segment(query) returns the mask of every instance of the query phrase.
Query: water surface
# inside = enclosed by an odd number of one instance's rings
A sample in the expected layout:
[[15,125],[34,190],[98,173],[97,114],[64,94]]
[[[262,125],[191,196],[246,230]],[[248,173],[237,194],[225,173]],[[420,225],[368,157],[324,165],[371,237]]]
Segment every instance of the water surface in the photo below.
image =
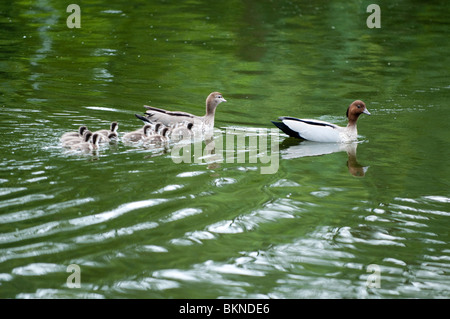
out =
[[[368,0],[345,4],[337,1],[317,1],[310,3],[283,1],[178,2],[168,1],[114,1],[81,3],[81,29],[68,29],[66,6],[57,0],[1,2],[0,7],[0,108],[0,297],[9,298],[449,298],[450,255],[448,225],[450,212],[448,127],[449,73],[449,11],[446,2],[413,5],[409,2],[381,3],[381,30],[366,27]],[[228,102],[220,105],[216,115],[216,136],[264,134],[277,140],[276,147],[268,146],[280,162],[275,174],[260,174],[265,162],[238,162],[238,152],[250,153],[235,146],[229,161],[211,161],[207,158],[189,163],[175,163],[170,149],[165,151],[129,147],[122,143],[104,148],[94,155],[69,153],[59,145],[59,136],[84,124],[93,130],[107,128],[112,121],[118,121],[120,133],[131,131],[142,125],[133,115],[144,111],[144,104],[203,115],[205,97],[212,91],[221,91]],[[335,145],[324,147],[271,134],[271,121],[285,115],[319,119],[345,125],[345,109],[355,99],[363,99],[373,116],[362,116],[358,122],[359,142],[345,148]],[[81,267],[81,288],[69,288],[67,267],[73,263]],[[369,287],[373,272],[367,268],[378,264],[381,278],[379,287]]]

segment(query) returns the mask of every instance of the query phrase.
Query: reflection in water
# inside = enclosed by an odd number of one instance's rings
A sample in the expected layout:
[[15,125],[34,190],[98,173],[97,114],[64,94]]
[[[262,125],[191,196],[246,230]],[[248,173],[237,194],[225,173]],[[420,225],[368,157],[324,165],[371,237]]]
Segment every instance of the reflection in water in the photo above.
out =
[[291,159],[310,156],[318,156],[343,151],[347,152],[348,157],[347,164],[349,172],[351,175],[359,177],[363,177],[368,170],[368,166],[365,167],[359,164],[356,157],[356,153],[358,142],[348,143],[322,143],[307,141],[301,141],[300,143],[293,145],[286,141],[291,140],[289,138],[282,143],[280,152],[283,159]]
[[256,129],[235,127],[228,127],[224,132],[220,130],[206,134],[200,134],[192,138],[190,135],[175,144],[171,151],[172,159],[175,163],[207,163],[208,168],[215,169],[220,167],[219,163],[229,163],[254,164],[261,163],[260,170],[261,174],[273,174],[277,172],[279,167],[279,153],[278,130],[274,128],[270,130],[263,128]]

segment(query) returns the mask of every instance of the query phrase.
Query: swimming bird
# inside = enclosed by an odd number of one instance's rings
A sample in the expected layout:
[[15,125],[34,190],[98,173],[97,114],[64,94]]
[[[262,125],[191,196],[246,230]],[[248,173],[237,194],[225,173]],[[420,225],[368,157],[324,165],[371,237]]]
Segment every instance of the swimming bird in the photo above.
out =
[[112,122],[110,126],[110,130],[105,130],[107,129],[99,130],[92,133],[95,134],[99,134],[99,142],[109,142],[111,141],[111,138],[116,138],[118,137],[118,131],[117,133],[118,127],[118,123],[116,122]]
[[111,132],[107,137],[107,141],[111,143],[116,143],[118,140],[118,133],[116,132]]
[[155,135],[157,135],[162,128],[166,127],[166,126],[160,123],[153,123],[152,122],[151,127],[147,132],[146,136]]
[[170,133],[170,138],[172,142],[178,142],[182,140],[187,140],[191,138],[192,134],[193,123],[181,123],[183,124],[178,124],[175,128],[174,127]]
[[346,127],[341,127],[337,125],[323,121],[307,119],[302,119],[284,116],[279,118],[280,122],[271,121],[272,123],[289,136],[302,139],[318,142],[328,142],[335,143],[356,141],[357,137],[357,128],[356,123],[359,116],[364,113],[370,116],[370,112],[368,111],[364,102],[360,100],[356,100],[350,104],[347,110],[346,115],[348,119],[348,123]]
[[[159,122],[169,127],[169,126],[184,122],[191,123],[195,124],[196,128],[200,128],[203,130],[211,130],[214,126],[214,122],[215,112],[218,105],[223,102],[226,102],[221,93],[217,92],[213,92],[206,98],[206,114],[203,116],[197,116],[189,113],[177,111],[170,111],[158,108],[145,105],[144,106],[147,110],[143,116],[152,122]],[[136,114],[136,116],[142,120],[142,116]]]
[[87,142],[83,142],[72,145],[69,147],[73,150],[82,151],[86,151],[84,152],[96,150],[99,148],[99,138],[100,134],[96,133],[94,133],[91,140]]
[[142,141],[144,147],[157,147],[161,146],[167,142],[168,142],[168,136],[169,132],[170,132],[168,127],[163,127],[160,131],[160,133],[153,134],[144,138]]
[[129,142],[133,143],[138,142],[145,137],[150,135],[152,129],[152,125],[150,124],[146,124],[141,128],[135,131],[124,134],[122,138],[122,141],[126,143]]
[[62,142],[67,139],[74,138],[72,137],[77,137],[81,138],[83,135],[83,134],[87,129],[88,128],[84,125],[79,127],[78,131],[71,132],[67,132],[62,135],[60,139],[61,143]]
[[88,130],[85,130],[83,134],[83,137],[76,137],[68,138],[62,141],[62,146],[66,147],[70,147],[73,145],[74,145],[85,142],[89,142],[92,136],[92,132]]

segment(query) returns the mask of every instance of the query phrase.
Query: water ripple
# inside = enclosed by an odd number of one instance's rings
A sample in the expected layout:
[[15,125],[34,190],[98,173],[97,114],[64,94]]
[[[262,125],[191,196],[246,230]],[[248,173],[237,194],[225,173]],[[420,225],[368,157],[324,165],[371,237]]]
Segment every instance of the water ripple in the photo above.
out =
[[28,265],[24,266],[17,267],[12,270],[13,275],[29,276],[33,276],[44,275],[51,273],[64,272],[67,268],[61,265],[49,263],[33,263]]
[[[32,227],[4,234],[0,234],[0,243],[9,243],[37,237],[48,236],[59,232],[63,232],[78,228],[78,227],[82,226],[84,227],[105,222],[118,217],[124,214],[137,209],[151,207],[162,203],[168,201],[167,199],[149,199],[151,200],[146,200],[128,203],[121,205],[117,208],[109,211],[92,215],[74,218],[66,221],[54,221],[45,223]],[[127,232],[127,230],[123,228],[123,232]],[[130,228],[128,231],[132,231]]]
[[29,195],[24,195],[24,196],[6,200],[0,201],[0,208],[7,207],[9,207],[17,205],[21,205],[35,201],[37,201],[54,198],[54,195],[38,194],[31,194]]
[[39,243],[15,247],[0,249],[0,263],[4,262],[11,259],[23,259],[27,258],[32,257],[56,254],[66,251],[69,251],[72,247],[72,245],[60,243],[42,242]]
[[94,243],[103,242],[108,239],[116,238],[122,236],[128,236],[138,231],[146,230],[151,229],[158,227],[158,223],[152,222],[143,222],[145,223],[136,224],[132,226],[128,227],[123,227],[119,229],[115,229],[105,232],[96,234],[82,235],[75,238],[72,240],[76,243],[84,243],[82,244],[90,243]]
[[143,208],[154,206],[162,203],[168,201],[168,199],[151,199],[147,200],[132,202],[120,205],[118,208],[105,212],[73,219],[68,222],[72,225],[82,225],[84,226],[102,223],[120,216],[131,211]]
[[89,198],[76,199],[49,205],[38,206],[32,209],[19,211],[7,214],[0,215],[0,224],[22,221],[40,217],[47,216],[60,212],[61,210],[73,207],[77,207],[95,200],[91,197],[87,197]]

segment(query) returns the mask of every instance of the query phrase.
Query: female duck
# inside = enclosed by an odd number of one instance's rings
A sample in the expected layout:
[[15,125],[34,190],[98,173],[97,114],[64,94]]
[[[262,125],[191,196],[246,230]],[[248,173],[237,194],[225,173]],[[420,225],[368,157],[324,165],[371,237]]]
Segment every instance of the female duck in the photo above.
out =
[[346,115],[348,119],[348,125],[345,127],[341,127],[334,124],[318,120],[302,119],[291,117],[279,117],[280,122],[271,121],[272,123],[289,136],[312,141],[317,142],[344,143],[357,140],[357,128],[356,123],[358,118],[362,113],[370,115],[370,112],[368,111],[364,102],[360,100],[356,100],[348,107]]
[[[214,127],[214,123],[215,111],[218,105],[223,102],[226,102],[221,93],[217,92],[213,92],[206,98],[206,114],[203,116],[197,116],[189,113],[176,111],[169,111],[145,105],[143,106],[148,109],[145,113],[145,118],[152,122],[159,122],[163,124],[168,127],[174,126],[178,123],[184,123],[182,122],[193,123],[197,127],[201,127],[205,130],[210,130]],[[135,114],[138,118],[145,121],[141,115]]]

